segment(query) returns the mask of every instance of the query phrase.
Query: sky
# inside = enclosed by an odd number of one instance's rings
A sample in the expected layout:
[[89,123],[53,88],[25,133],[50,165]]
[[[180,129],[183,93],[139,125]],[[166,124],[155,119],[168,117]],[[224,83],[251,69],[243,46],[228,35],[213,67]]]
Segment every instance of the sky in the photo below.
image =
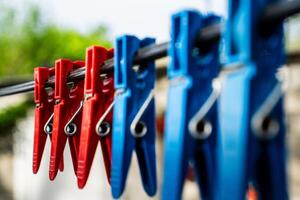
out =
[[[221,15],[225,14],[226,7],[225,0],[30,0],[37,2],[42,8],[44,15],[50,20],[62,26],[71,27],[83,32],[87,32],[94,27],[100,24],[104,24],[108,26],[111,39],[124,33],[133,34],[139,37],[145,37],[147,36],[156,37],[158,41],[166,41],[169,37],[170,16],[173,13],[183,9],[196,9],[206,13],[207,12],[213,12]],[[23,5],[17,2],[24,2],[29,0],[13,0],[18,5]]]
[[[227,0],[1,0],[1,1],[12,5],[20,10],[24,9],[24,5],[28,4],[28,2],[34,2],[41,6],[43,17],[52,22],[60,26],[73,28],[81,32],[87,32],[99,25],[102,24],[107,26],[109,30],[109,36],[112,41],[115,37],[122,34],[132,34],[141,38],[146,37],[155,37],[159,43],[170,39],[169,38],[170,15],[183,9],[195,9],[205,13],[215,13],[222,16],[226,16]],[[300,40],[299,32],[300,30],[300,23],[292,23],[289,26],[288,38]]]

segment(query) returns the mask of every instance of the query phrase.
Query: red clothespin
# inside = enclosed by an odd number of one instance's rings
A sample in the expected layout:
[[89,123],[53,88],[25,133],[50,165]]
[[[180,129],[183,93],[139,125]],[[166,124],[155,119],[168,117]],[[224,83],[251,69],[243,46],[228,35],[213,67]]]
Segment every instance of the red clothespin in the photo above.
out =
[[81,112],[83,101],[83,93],[84,81],[82,80],[70,83],[72,84],[67,83],[67,78],[70,73],[74,70],[84,66],[84,62],[73,62],[69,60],[65,59],[61,59],[55,62],[55,92],[54,97],[55,101],[54,110],[53,125],[53,129],[51,151],[49,171],[49,176],[50,180],[54,180],[57,174],[59,162],[62,158],[67,139],[68,139],[73,163],[73,167],[76,175],[77,167],[77,162],[79,143],[80,138],[81,120]]
[[[35,113],[34,137],[33,158],[33,163],[32,168],[34,175],[38,172],[40,165],[43,153],[47,138],[47,135],[49,135],[51,141],[52,125],[52,120],[54,105],[54,98],[53,89],[49,88],[48,90],[45,89],[46,83],[50,76],[54,75],[54,68],[38,67],[34,69],[34,83],[35,81],[34,90],[34,100],[36,104]],[[60,171],[63,171],[64,166],[63,163],[63,157],[61,160],[59,167]]]
[[108,181],[110,181],[111,159],[111,136],[112,114],[112,110],[114,95],[114,88],[113,73],[101,77],[99,76],[101,68],[106,60],[113,56],[113,50],[107,50],[103,47],[93,46],[88,48],[86,54],[86,63],[85,86],[84,96],[85,94],[85,100],[83,108],[82,125],[79,153],[77,174],[78,186],[79,188],[83,188],[86,183],[94,157],[98,142],[100,140],[104,162]]

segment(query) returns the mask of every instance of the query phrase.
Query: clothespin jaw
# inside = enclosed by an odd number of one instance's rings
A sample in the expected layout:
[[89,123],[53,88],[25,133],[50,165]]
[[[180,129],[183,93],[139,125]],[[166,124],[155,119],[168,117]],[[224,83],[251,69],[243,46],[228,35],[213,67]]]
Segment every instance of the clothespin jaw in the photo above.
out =
[[100,72],[105,61],[113,56],[113,50],[108,50],[102,47],[96,46],[92,46],[87,49],[86,54],[86,73],[84,91],[85,100],[83,107],[82,126],[79,152],[78,161],[77,180],[79,188],[83,188],[87,181],[94,157],[98,142],[100,141],[101,145],[103,158],[105,166],[108,181],[110,180],[111,162],[111,148],[112,114],[112,109],[114,94],[114,78],[112,73],[100,77]]
[[[34,175],[38,172],[47,138],[47,135],[49,135],[51,140],[52,125],[50,123],[47,127],[47,122],[53,113],[54,101],[54,94],[51,90],[47,91],[46,88],[46,83],[50,76],[54,75],[54,68],[40,67],[34,68],[34,79],[35,83],[34,88],[34,100],[36,104],[35,113],[34,137],[33,158],[33,165],[32,167]],[[60,170],[63,171],[63,158],[60,163]]]
[[188,10],[177,13],[172,16],[171,31],[171,39],[169,52],[170,62],[168,69],[168,77],[170,80],[170,84],[168,92],[168,100],[165,120],[164,157],[162,199],[181,199],[183,186],[189,164],[193,165],[201,193],[202,199],[213,199],[214,191],[215,161],[215,155],[217,127],[217,118],[216,101],[218,95],[213,87],[213,80],[217,77],[220,67],[218,55],[219,55],[219,46],[217,42],[206,47],[202,46],[196,47],[195,42],[198,34],[201,29],[213,24],[219,22],[220,18],[212,15],[205,16],[193,10]]
[[114,198],[119,198],[123,193],[131,160],[132,152],[135,150],[137,157],[144,189],[148,195],[153,196],[156,192],[157,187],[156,182],[155,146],[155,116],[154,93],[153,93],[155,78],[155,68],[154,61],[149,61],[139,65],[135,70],[133,69],[134,63],[134,56],[138,49],[154,43],[154,39],[148,38],[141,40],[133,36],[124,35],[116,39],[115,48],[115,86],[116,92],[114,109],[113,122],[112,166],[111,179],[112,194]]
[[79,61],[75,62],[65,59],[61,59],[56,61],[55,66],[55,92],[54,96],[55,102],[54,108],[53,125],[53,129],[51,151],[49,170],[49,176],[50,180],[54,180],[57,174],[58,170],[58,165],[63,155],[64,149],[68,138],[75,175],[77,170],[77,159],[79,144],[81,125],[81,112],[83,97],[83,81],[73,82],[71,86],[67,84],[67,78],[71,71],[79,68],[84,66],[84,62]]
[[285,59],[283,43],[283,34],[282,23],[266,28],[259,25],[258,21],[263,10],[268,4],[275,2],[274,0],[253,1],[249,0],[242,0],[236,1],[232,0],[228,2],[229,8],[229,14],[224,35],[225,47],[224,63],[226,68],[230,68],[235,67],[239,70],[228,74],[224,79],[220,100],[220,138],[218,150],[218,199],[244,199],[248,185],[252,185],[258,193],[259,199],[288,199],[285,159],[285,129],[283,124],[284,114],[283,116],[282,94],[280,82],[276,77],[276,73],[278,69],[283,63]]

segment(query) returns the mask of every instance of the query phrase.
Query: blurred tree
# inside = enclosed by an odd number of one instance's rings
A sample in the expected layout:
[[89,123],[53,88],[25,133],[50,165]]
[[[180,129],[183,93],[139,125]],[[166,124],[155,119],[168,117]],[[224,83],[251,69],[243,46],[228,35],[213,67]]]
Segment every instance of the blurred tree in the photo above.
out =
[[107,28],[104,26],[100,26],[86,34],[80,33],[74,30],[57,26],[48,22],[43,21],[38,7],[34,5],[29,6],[29,7],[25,13],[24,17],[20,17],[20,13],[15,9],[11,7],[0,4],[0,76],[6,76],[26,74],[32,74],[33,68],[39,66],[52,66],[57,58],[68,58],[73,60],[84,59],[86,48],[91,45],[102,45],[106,47],[112,47],[111,43],[107,35]]

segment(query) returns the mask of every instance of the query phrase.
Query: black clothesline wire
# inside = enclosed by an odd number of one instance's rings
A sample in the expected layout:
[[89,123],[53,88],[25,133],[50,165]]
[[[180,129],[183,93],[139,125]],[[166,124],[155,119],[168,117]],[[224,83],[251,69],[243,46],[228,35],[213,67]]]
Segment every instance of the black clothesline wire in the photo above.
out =
[[[280,1],[270,5],[268,5],[262,14],[259,21],[259,26],[264,27],[270,28],[270,26],[280,22],[289,17],[300,12],[300,0],[295,0],[291,1]],[[169,42],[163,42],[165,43],[156,44],[145,47],[138,50],[134,59],[134,64],[139,64],[151,60],[155,60],[161,58],[166,57],[169,45]],[[222,25],[218,23],[204,28],[199,32],[196,42],[195,46],[204,46],[210,44],[219,40],[221,36],[222,30]],[[34,87],[34,81],[30,81],[22,83],[11,86],[0,88],[0,97],[15,94],[28,92],[33,91]],[[70,73],[68,77],[68,82],[71,82],[84,79],[85,73],[85,66]],[[102,67],[101,74],[109,73],[113,71],[114,65],[114,61],[112,57],[111,59],[107,60]],[[46,84],[46,87],[53,87],[55,81],[54,77],[50,77]]]

